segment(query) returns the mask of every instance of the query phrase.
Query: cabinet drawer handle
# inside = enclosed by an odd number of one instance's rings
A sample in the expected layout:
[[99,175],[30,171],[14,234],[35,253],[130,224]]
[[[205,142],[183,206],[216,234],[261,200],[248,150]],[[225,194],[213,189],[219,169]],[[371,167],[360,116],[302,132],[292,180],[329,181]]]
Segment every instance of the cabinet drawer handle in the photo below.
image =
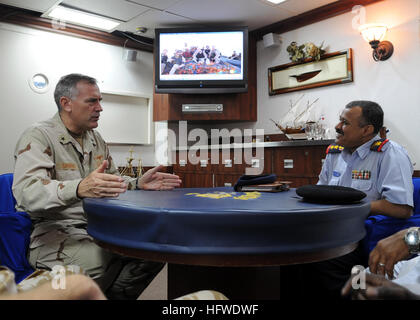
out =
[[294,167],[293,163],[293,159],[284,159],[284,168],[292,168]]
[[260,159],[252,159],[251,162],[251,167],[254,168],[259,168],[260,166]]
[[200,160],[200,166],[203,167],[207,167],[207,164],[208,160]]

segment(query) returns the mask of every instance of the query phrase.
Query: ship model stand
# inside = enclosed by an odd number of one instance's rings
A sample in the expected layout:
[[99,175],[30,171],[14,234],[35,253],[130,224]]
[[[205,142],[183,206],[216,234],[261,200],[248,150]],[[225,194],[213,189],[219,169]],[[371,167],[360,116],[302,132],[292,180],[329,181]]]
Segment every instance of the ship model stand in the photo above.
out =
[[125,158],[127,159],[127,165],[121,169],[120,170],[120,174],[124,176],[128,176],[133,177],[135,178],[140,177],[143,175],[143,171],[142,162],[141,158],[138,159],[138,165],[137,167],[133,167],[132,162],[136,159],[132,156],[134,151],[132,145],[129,150],[129,157]]

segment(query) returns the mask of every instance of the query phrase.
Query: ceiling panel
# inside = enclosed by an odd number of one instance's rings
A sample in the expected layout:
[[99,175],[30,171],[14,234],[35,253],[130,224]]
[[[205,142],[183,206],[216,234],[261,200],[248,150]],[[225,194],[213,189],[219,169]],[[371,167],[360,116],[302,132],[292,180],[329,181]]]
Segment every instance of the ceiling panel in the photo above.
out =
[[160,10],[165,10],[169,8],[175,4],[179,2],[185,1],[183,0],[125,0],[125,1],[133,3],[136,3],[141,5],[148,6],[148,7]]
[[215,24],[240,25],[246,25],[252,30],[278,21],[287,18],[291,13],[279,7],[274,7],[255,0],[195,0],[185,0],[171,7],[168,11],[180,15],[205,23]]
[[46,11],[58,1],[56,0],[0,0],[0,3],[17,7],[25,9],[27,9],[39,12],[44,12]]
[[151,38],[154,38],[154,29],[160,27],[178,27],[193,23],[199,23],[196,21],[191,21],[190,19],[182,17],[163,11],[151,9],[150,10],[123,24],[118,27],[118,30],[123,31],[129,31],[134,32],[136,29],[136,27],[144,27],[149,28],[147,32],[140,35]]
[[280,4],[279,3],[279,7],[294,13],[293,16],[304,12],[309,11],[314,9],[328,4],[334,2],[338,1],[336,0],[309,0],[311,1],[303,0],[305,1],[299,0],[289,0],[285,2]]
[[105,16],[113,18],[120,20],[127,21],[149,10],[149,8],[123,0],[64,0],[63,3],[77,8],[96,13]]

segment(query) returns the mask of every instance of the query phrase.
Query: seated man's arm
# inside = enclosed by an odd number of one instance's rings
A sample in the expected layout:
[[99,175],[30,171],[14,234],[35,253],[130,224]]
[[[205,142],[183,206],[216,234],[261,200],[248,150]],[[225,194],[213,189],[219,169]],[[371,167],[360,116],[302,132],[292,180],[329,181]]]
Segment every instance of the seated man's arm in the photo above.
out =
[[77,195],[79,198],[92,197],[117,197],[120,193],[124,193],[127,189],[127,185],[123,178],[118,175],[105,173],[105,171],[108,166],[108,162],[106,159],[97,169],[92,172],[85,178],[81,181],[77,188]]
[[375,215],[379,214],[389,216],[396,218],[400,218],[405,219],[411,217],[413,211],[412,207],[408,205],[396,204],[390,202],[384,199],[373,201],[371,203],[371,209],[370,213],[371,215]]
[[[115,175],[122,178],[127,185],[128,190],[142,189],[147,190],[171,190],[177,187],[179,187],[182,182],[178,175],[163,172],[159,172],[165,167],[162,165],[157,166],[145,172],[142,176],[137,179],[129,176],[121,176],[112,159],[110,156],[109,148],[106,145],[106,157],[108,160],[107,172],[110,174]],[[123,192],[123,190],[119,191],[116,192]],[[83,180],[81,184],[83,184]]]
[[323,165],[321,169],[321,171],[319,175],[319,179],[317,183],[319,185],[328,185],[329,177],[329,169],[331,166],[331,157],[327,155]]
[[158,172],[163,169],[163,165],[159,165],[149,170],[139,179],[138,178],[138,183],[137,187],[140,189],[149,190],[171,190],[177,187],[179,187],[182,182],[178,176],[174,174]]
[[79,201],[76,194],[77,187],[81,179],[76,179],[65,181],[58,181],[54,179],[55,175],[56,167],[48,140],[38,129],[32,129],[25,132],[19,140],[16,147],[15,154],[15,165],[12,190],[20,210],[34,212],[67,206]]
[[[15,166],[12,190],[18,205],[19,210],[31,212],[45,211],[50,209],[65,208],[79,201],[84,197],[114,197],[126,190],[127,186],[122,178],[116,175],[104,173],[107,166],[107,161],[104,161],[100,167],[84,179],[74,173],[79,171],[76,163],[56,163],[55,155],[51,148],[48,138],[38,129],[29,129],[22,135],[17,144],[15,154]],[[57,172],[61,170],[63,179],[57,180]]]
[[380,164],[380,169],[377,182],[378,194],[379,192],[382,198],[371,202],[371,215],[380,214],[396,218],[408,218],[412,215],[413,203],[413,193],[414,189],[412,180],[413,168],[411,161],[405,149],[396,145],[388,145],[389,148],[384,155]]
[[358,289],[353,289],[352,286],[354,276],[349,279],[345,285],[342,290],[342,295],[345,296],[351,295],[352,299],[359,300],[420,300],[420,296],[415,294],[406,288],[392,282],[386,279],[382,276],[377,275],[373,274],[366,274],[366,290]]
[[394,267],[396,263],[402,260],[406,259],[410,257],[409,249],[407,245],[404,240],[405,235],[408,229],[404,229],[397,232],[390,236],[379,241],[376,246],[371,252],[369,256],[369,267],[372,273],[377,273],[383,275],[387,274],[390,279],[394,279]]

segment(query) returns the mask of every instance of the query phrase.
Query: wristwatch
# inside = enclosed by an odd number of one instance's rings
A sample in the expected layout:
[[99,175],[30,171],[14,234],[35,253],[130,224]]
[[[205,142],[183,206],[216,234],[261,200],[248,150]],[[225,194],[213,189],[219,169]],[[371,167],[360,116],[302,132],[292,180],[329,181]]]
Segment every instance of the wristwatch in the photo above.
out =
[[419,228],[417,227],[412,227],[410,228],[409,228],[405,235],[404,240],[407,245],[409,249],[409,253],[412,254],[418,254],[420,250],[420,241]]

